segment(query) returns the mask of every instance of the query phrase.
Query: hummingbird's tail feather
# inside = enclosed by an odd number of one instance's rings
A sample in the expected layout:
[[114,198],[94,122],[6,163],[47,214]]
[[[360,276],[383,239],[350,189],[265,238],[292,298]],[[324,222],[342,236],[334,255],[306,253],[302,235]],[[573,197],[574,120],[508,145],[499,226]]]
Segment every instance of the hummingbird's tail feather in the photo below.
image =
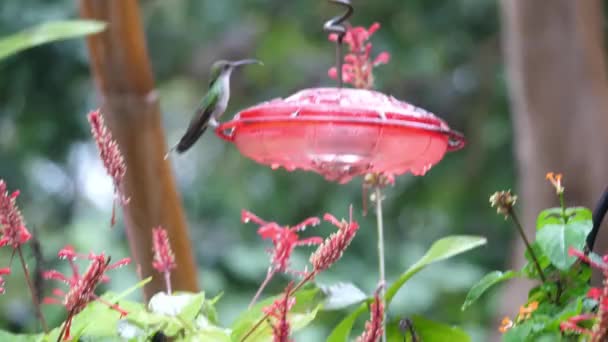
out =
[[213,112],[213,108],[209,108],[209,106],[201,106],[196,112],[187,130],[181,138],[176,146],[175,150],[180,154],[185,152],[193,146],[207,129],[209,121],[211,117]]
[[185,152],[193,146],[198,140],[206,130],[207,124],[202,127],[193,127],[193,129],[189,129],[182,137],[174,149],[180,154]]

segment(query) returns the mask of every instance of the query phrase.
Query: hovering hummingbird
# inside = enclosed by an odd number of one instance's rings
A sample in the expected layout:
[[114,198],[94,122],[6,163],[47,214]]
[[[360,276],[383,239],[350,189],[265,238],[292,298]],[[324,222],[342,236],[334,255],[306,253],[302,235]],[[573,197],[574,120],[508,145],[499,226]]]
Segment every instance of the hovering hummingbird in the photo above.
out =
[[221,60],[214,63],[211,68],[210,75],[209,89],[197,108],[194,116],[191,120],[187,130],[176,145],[170,149],[169,153],[174,150],[181,154],[187,151],[204,133],[208,126],[215,127],[219,126],[218,118],[226,111],[230,95],[230,77],[232,72],[236,67],[249,64],[258,64],[263,65],[263,62],[253,59],[245,59],[237,61],[229,61]]

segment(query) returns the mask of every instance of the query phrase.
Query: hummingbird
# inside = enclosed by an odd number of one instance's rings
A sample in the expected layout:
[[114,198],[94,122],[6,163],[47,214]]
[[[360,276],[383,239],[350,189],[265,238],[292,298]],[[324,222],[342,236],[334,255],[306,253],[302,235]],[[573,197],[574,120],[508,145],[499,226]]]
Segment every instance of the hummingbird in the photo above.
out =
[[243,59],[245,60],[233,61],[220,60],[214,63],[211,68],[210,73],[209,90],[203,98],[198,106],[192,119],[186,131],[177,144],[171,148],[168,154],[174,150],[181,154],[185,152],[192,147],[210,125],[213,129],[219,125],[218,119],[226,110],[230,96],[230,77],[232,72],[236,67],[249,64],[257,64],[264,65],[261,61],[254,59]]

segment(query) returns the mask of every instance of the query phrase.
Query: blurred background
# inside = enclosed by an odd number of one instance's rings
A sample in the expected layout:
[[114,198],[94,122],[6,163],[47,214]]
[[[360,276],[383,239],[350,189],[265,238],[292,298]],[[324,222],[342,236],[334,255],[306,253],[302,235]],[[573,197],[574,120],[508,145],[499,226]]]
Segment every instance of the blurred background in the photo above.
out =
[[[350,23],[367,27],[377,21],[383,26],[373,37],[374,55],[387,50],[392,56],[390,63],[375,69],[376,89],[431,111],[465,134],[469,143],[464,150],[448,155],[423,177],[399,176],[394,187],[386,190],[385,213],[387,274],[389,281],[412,265],[437,238],[453,234],[483,235],[488,238],[487,246],[428,268],[403,287],[390,310],[394,318],[417,314],[465,328],[477,342],[487,340],[496,330],[495,319],[501,308],[501,290],[490,291],[475,307],[464,312],[459,309],[469,287],[490,270],[510,268],[514,230],[488,206],[489,195],[497,190],[514,188],[525,178],[545,195],[552,191],[544,182],[545,171],[572,171],[566,175],[566,187],[581,204],[590,205],[602,187],[580,184],[606,176],[605,169],[591,172],[580,149],[606,146],[584,140],[589,131],[580,129],[575,137],[556,134],[570,123],[553,111],[525,120],[543,107],[522,105],[546,88],[578,87],[575,71],[583,68],[582,82],[603,73],[603,57],[589,67],[586,46],[570,47],[595,28],[599,32],[589,46],[603,45],[603,20],[590,24],[580,18],[602,15],[601,1],[590,1],[597,11],[587,5],[561,0],[534,21],[528,14],[547,6],[541,1],[504,1],[502,20],[499,2],[488,0],[429,1],[425,0],[352,1],[356,9]],[[116,259],[130,255],[120,211],[117,227],[109,229],[113,192],[90,136],[85,114],[100,104],[89,67],[89,56],[83,38],[36,47],[0,62],[0,178],[5,179],[11,189],[22,189],[18,202],[30,228],[40,235],[46,267],[65,268],[54,256],[67,243],[82,251],[106,251]],[[220,319],[227,325],[245,308],[264,277],[269,260],[264,250],[270,246],[256,235],[256,226],[240,223],[240,209],[248,209],[264,219],[290,225],[327,212],[346,218],[351,202],[362,228],[342,260],[317,280],[324,284],[350,280],[370,294],[376,288],[377,274],[374,212],[361,216],[361,179],[342,185],[331,183],[316,174],[269,169],[241,156],[234,147],[207,133],[190,152],[170,160],[187,219],[201,286],[210,296],[225,293],[219,304]],[[140,3],[148,50],[158,88],[167,145],[177,142],[208,85],[208,67],[217,59],[257,58],[264,61],[265,67],[249,66],[233,73],[232,96],[226,117],[243,108],[271,98],[288,96],[298,89],[336,84],[326,74],[334,62],[334,48],[321,28],[324,22],[341,11],[325,1],[235,0],[147,0]],[[0,37],[42,22],[79,16],[75,1],[5,0],[0,3]],[[36,323],[17,267],[7,279],[7,295],[0,296],[0,327],[17,332],[31,331]],[[537,39],[547,39],[547,47],[573,63],[548,68],[547,73],[562,72],[569,82],[526,83],[526,29]],[[592,102],[604,95],[591,86],[583,88],[588,97],[569,99],[566,91],[541,96],[573,116],[580,104],[590,110],[580,116],[606,117]],[[318,323],[295,337],[299,340],[321,340],[346,312],[326,312]],[[133,266],[110,273],[112,282],[104,288],[123,290],[138,281]],[[519,94],[511,94],[514,105],[510,106],[506,65],[512,65]],[[554,132],[541,150],[531,146],[541,127]],[[276,277],[264,293],[278,293],[286,283],[286,277]],[[44,309],[54,326],[64,318],[62,308]],[[302,268],[310,252],[303,249],[295,251],[294,268]],[[546,65],[555,65],[550,53],[536,55],[543,63],[533,69],[539,74]],[[539,172],[528,173],[529,156],[545,156],[535,161]],[[576,33],[551,35],[551,24]],[[0,249],[0,266],[9,263],[10,251]],[[535,202],[540,207],[557,204],[548,196]],[[569,168],[568,153],[577,153],[576,165]],[[587,32],[577,33],[577,25],[588,23]],[[557,15],[566,24],[541,18]],[[524,212],[524,221],[533,224],[533,214]],[[594,120],[585,127],[592,130],[600,124]],[[572,106],[559,106],[559,101],[573,101]],[[525,22],[536,22],[543,27],[525,26]],[[594,164],[606,159],[595,153]],[[570,179],[582,178],[569,189]],[[572,141],[577,148],[558,145]],[[542,119],[547,128],[533,123]],[[520,127],[529,127],[530,132],[520,132]]]

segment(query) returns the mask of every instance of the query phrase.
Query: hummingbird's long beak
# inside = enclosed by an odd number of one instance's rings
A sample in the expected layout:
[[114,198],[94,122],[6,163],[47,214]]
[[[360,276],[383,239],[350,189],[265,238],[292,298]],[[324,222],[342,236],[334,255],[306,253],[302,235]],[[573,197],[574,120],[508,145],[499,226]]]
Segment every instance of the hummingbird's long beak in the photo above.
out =
[[233,67],[250,64],[257,64],[264,65],[263,62],[260,61],[255,59],[245,59],[243,60],[242,60],[230,62],[230,65]]

